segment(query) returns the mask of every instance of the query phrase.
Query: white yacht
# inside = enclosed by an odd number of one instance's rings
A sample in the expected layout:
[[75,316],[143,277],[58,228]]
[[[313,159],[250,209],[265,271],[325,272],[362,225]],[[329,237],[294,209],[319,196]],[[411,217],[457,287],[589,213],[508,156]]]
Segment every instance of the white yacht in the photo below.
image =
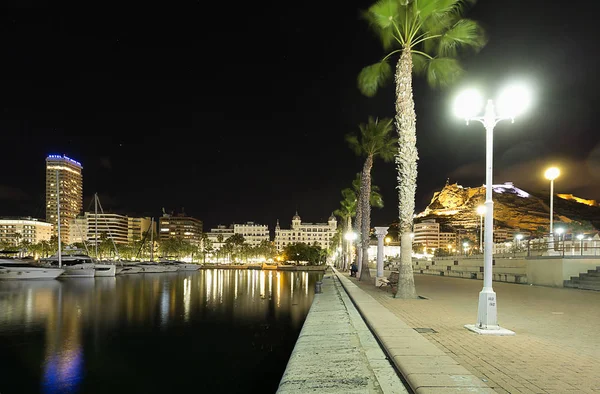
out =
[[[62,267],[65,271],[61,277],[67,278],[72,277],[82,278],[85,277],[114,277],[116,273],[116,266],[113,264],[104,264],[94,263],[93,259],[89,256],[84,254],[63,254],[61,257]],[[49,266],[56,267],[58,264],[58,258],[56,254],[50,257],[39,260],[45,263]]]
[[179,271],[196,271],[200,269],[201,267],[201,265],[197,264],[192,264],[181,262],[177,262],[177,263],[179,267]]
[[119,265],[115,266],[116,271],[116,275],[119,275],[134,274],[143,272],[143,269],[136,265],[130,264],[126,265]]
[[[200,269],[200,265],[196,264],[190,264],[179,261],[173,260],[161,259],[159,263],[167,267],[171,267],[170,270],[173,271],[195,271]],[[172,269],[172,267],[176,267],[176,269]]]
[[137,266],[141,268],[143,273],[160,273],[167,272],[166,267],[162,265],[156,263],[150,262],[142,262]]
[[21,280],[28,279],[26,280],[39,279],[55,279],[66,271],[65,270],[56,268],[46,267],[40,267],[24,261],[7,259],[0,259],[0,280]]

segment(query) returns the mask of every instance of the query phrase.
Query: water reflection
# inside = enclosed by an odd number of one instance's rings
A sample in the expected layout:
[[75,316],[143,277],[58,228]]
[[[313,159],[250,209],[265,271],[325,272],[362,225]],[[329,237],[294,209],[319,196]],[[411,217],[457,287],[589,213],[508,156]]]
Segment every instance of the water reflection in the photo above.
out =
[[[173,369],[172,374],[210,377],[215,390],[238,378],[245,379],[245,390],[275,391],[311,302],[317,274],[252,270],[203,270],[196,272],[188,272],[123,276],[115,278],[98,278],[45,281],[0,281],[0,371],[0,393],[11,392],[77,393],[82,392],[157,392],[188,388],[189,380],[179,381],[170,379],[168,374],[156,376],[156,366]],[[127,384],[114,383],[119,376],[137,382],[126,391]],[[127,370],[139,364],[133,376]],[[121,362],[125,365],[120,370],[114,367]],[[156,383],[161,377],[169,384]]]

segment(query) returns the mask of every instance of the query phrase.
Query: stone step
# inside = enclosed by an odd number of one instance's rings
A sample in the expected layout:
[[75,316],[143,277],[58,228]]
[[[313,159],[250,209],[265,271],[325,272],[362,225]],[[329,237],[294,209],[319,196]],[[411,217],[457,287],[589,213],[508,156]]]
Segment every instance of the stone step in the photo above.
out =
[[585,275],[594,276],[599,276],[600,278],[600,272],[596,270],[588,270],[587,274],[583,274]]
[[579,289],[590,290],[600,291],[600,283],[596,283],[598,284],[582,284],[578,286]]
[[600,278],[583,278],[579,277],[581,278],[572,279],[571,282],[578,284],[600,284]]

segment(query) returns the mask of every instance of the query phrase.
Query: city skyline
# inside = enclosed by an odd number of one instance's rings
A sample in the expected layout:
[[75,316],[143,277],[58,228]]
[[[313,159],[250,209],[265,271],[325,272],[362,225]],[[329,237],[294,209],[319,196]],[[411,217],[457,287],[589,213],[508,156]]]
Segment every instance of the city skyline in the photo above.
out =
[[[67,19],[51,8],[45,15],[7,12],[3,43],[11,60],[6,77],[0,129],[8,149],[5,160],[19,164],[0,179],[0,215],[44,217],[41,162],[48,154],[64,154],[85,164],[84,211],[96,191],[108,211],[158,217],[162,209],[185,212],[206,222],[205,228],[236,222],[255,221],[273,226],[277,219],[285,221],[297,210],[306,221],[323,222],[339,204],[341,188],[349,187],[361,165],[343,139],[370,116],[394,116],[392,85],[373,98],[362,97],[355,85],[359,69],[380,59],[380,46],[358,14],[371,3],[362,1],[342,6],[322,5],[318,11],[310,4],[295,4],[284,19],[271,19],[268,6],[263,14],[236,24],[252,44],[232,51],[217,40],[211,42],[212,25],[198,22],[211,12],[205,5],[174,15],[156,15],[159,25],[123,15],[91,16],[84,20]],[[499,124],[495,137],[494,182],[511,181],[529,190],[542,191],[548,188],[542,169],[555,164],[563,169],[554,190],[600,201],[600,145],[591,120],[597,95],[595,87],[595,46],[584,52],[565,41],[562,31],[568,30],[571,41],[585,45],[598,27],[588,22],[589,13],[541,1],[479,2],[467,15],[483,24],[489,40],[482,52],[463,58],[467,73],[463,83],[446,90],[429,89],[422,79],[415,78],[415,100],[417,115],[417,144],[420,154],[416,209],[422,210],[447,179],[474,187],[484,182],[484,133],[480,125],[467,125],[450,115],[452,96],[464,84],[479,84],[491,98],[500,86],[514,78],[531,82],[535,101],[530,111],[514,123]],[[396,171],[393,164],[375,161],[372,182],[380,187],[386,207],[372,210],[373,226],[397,220]],[[529,16],[544,8],[544,17],[532,24]],[[37,67],[39,57],[53,59],[42,68]]]

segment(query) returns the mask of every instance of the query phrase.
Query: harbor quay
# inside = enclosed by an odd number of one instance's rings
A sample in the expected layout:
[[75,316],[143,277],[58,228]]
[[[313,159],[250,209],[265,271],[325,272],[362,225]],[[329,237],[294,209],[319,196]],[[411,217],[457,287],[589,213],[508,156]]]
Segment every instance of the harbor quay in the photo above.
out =
[[415,274],[415,283],[419,299],[407,300],[395,299],[390,288],[377,288],[373,284],[359,281],[345,273],[334,272],[384,350],[412,391],[418,393],[487,392],[508,393],[600,393],[600,343],[597,335],[600,324],[600,292],[595,291],[498,282],[493,285],[498,297],[498,317],[501,325],[515,332],[515,336],[495,336],[479,335],[464,328],[464,324],[473,324],[477,317],[477,301],[482,281],[452,277]]
[[322,278],[321,292],[316,292],[310,309],[279,385],[278,394],[315,392],[322,393],[409,393],[403,383],[343,288],[339,280],[346,280],[329,272]]

